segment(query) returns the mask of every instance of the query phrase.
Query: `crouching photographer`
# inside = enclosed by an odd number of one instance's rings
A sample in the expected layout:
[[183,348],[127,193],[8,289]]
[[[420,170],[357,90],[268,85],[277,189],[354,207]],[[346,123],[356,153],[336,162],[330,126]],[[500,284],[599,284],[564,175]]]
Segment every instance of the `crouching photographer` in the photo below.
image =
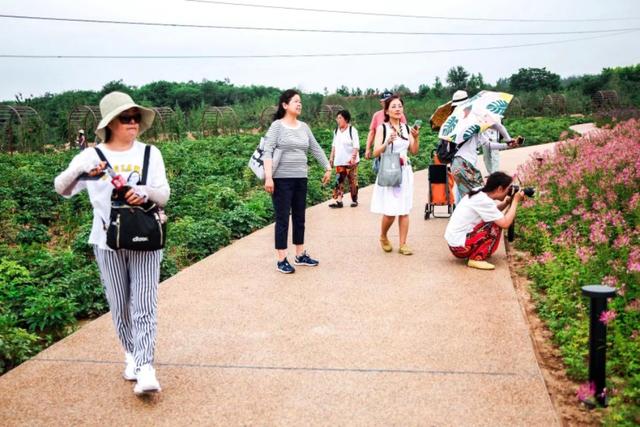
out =
[[[494,172],[488,178],[484,187],[474,189],[462,198],[452,215],[445,231],[445,238],[453,255],[459,258],[468,259],[467,266],[483,270],[493,270],[496,266],[486,261],[498,248],[502,229],[507,229],[513,223],[519,202],[525,198],[525,192],[512,186],[513,178],[505,173],[501,172]],[[506,214],[501,211],[508,207]]]

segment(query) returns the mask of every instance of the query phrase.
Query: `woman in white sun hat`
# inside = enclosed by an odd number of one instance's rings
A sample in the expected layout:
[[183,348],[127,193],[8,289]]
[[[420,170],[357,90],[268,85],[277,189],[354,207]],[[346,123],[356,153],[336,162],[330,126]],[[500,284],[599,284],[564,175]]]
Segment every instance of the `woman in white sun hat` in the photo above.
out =
[[151,127],[155,115],[154,111],[135,104],[129,95],[121,92],[111,92],[100,100],[101,120],[95,132],[102,142],[94,149],[88,149],[75,156],[66,170],[55,178],[55,190],[63,196],[70,197],[86,189],[93,208],[93,224],[89,240],[95,255],[118,337],[125,351],[126,366],[123,375],[126,380],[135,381],[134,394],[140,394],[161,391],[153,366],[157,324],[157,290],[159,281],[162,250],[146,251],[123,249],[113,250],[107,246],[105,229],[110,219],[111,198],[114,187],[109,176],[104,172],[108,165],[97,153],[101,152],[111,168],[132,187],[124,196],[128,205],[139,205],[151,200],[160,206],[165,206],[169,198],[170,190],[161,153],[156,147],[150,146],[146,185],[136,185],[142,174],[146,145],[137,140],[138,136]]

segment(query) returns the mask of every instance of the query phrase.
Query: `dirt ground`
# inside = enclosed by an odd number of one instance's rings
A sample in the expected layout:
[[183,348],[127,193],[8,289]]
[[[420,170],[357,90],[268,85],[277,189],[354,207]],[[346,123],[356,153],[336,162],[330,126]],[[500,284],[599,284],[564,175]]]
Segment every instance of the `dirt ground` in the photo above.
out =
[[600,426],[603,415],[602,410],[590,410],[578,401],[576,394],[579,384],[568,378],[562,361],[560,351],[552,343],[552,333],[538,316],[535,308],[535,304],[529,292],[530,281],[523,272],[528,258],[528,254],[517,250],[507,242],[506,246],[512,279],[524,315],[529,326],[531,339],[534,346],[535,353],[552,401],[563,426]]

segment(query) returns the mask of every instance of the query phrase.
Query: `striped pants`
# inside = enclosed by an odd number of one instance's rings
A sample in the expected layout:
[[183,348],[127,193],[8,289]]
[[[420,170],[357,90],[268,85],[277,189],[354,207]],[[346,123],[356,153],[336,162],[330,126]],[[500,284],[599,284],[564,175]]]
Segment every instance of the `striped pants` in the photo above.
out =
[[137,366],[153,363],[157,324],[157,291],[160,274],[160,267],[163,251],[139,251],[122,249],[115,251],[101,249],[94,245],[94,252],[98,265],[101,278],[112,315],[113,322],[119,339],[125,351],[133,354]]

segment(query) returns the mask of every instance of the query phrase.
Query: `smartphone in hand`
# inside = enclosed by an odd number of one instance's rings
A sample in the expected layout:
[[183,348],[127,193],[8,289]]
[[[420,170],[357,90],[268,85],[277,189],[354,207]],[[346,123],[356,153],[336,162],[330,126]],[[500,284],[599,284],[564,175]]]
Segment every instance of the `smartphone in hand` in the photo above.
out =
[[77,178],[80,180],[90,181],[99,180],[104,176],[106,172],[102,172],[94,176],[92,176],[88,173],[83,173]]
[[416,129],[420,129],[423,123],[423,121],[419,119],[418,119],[414,121],[413,128]]

